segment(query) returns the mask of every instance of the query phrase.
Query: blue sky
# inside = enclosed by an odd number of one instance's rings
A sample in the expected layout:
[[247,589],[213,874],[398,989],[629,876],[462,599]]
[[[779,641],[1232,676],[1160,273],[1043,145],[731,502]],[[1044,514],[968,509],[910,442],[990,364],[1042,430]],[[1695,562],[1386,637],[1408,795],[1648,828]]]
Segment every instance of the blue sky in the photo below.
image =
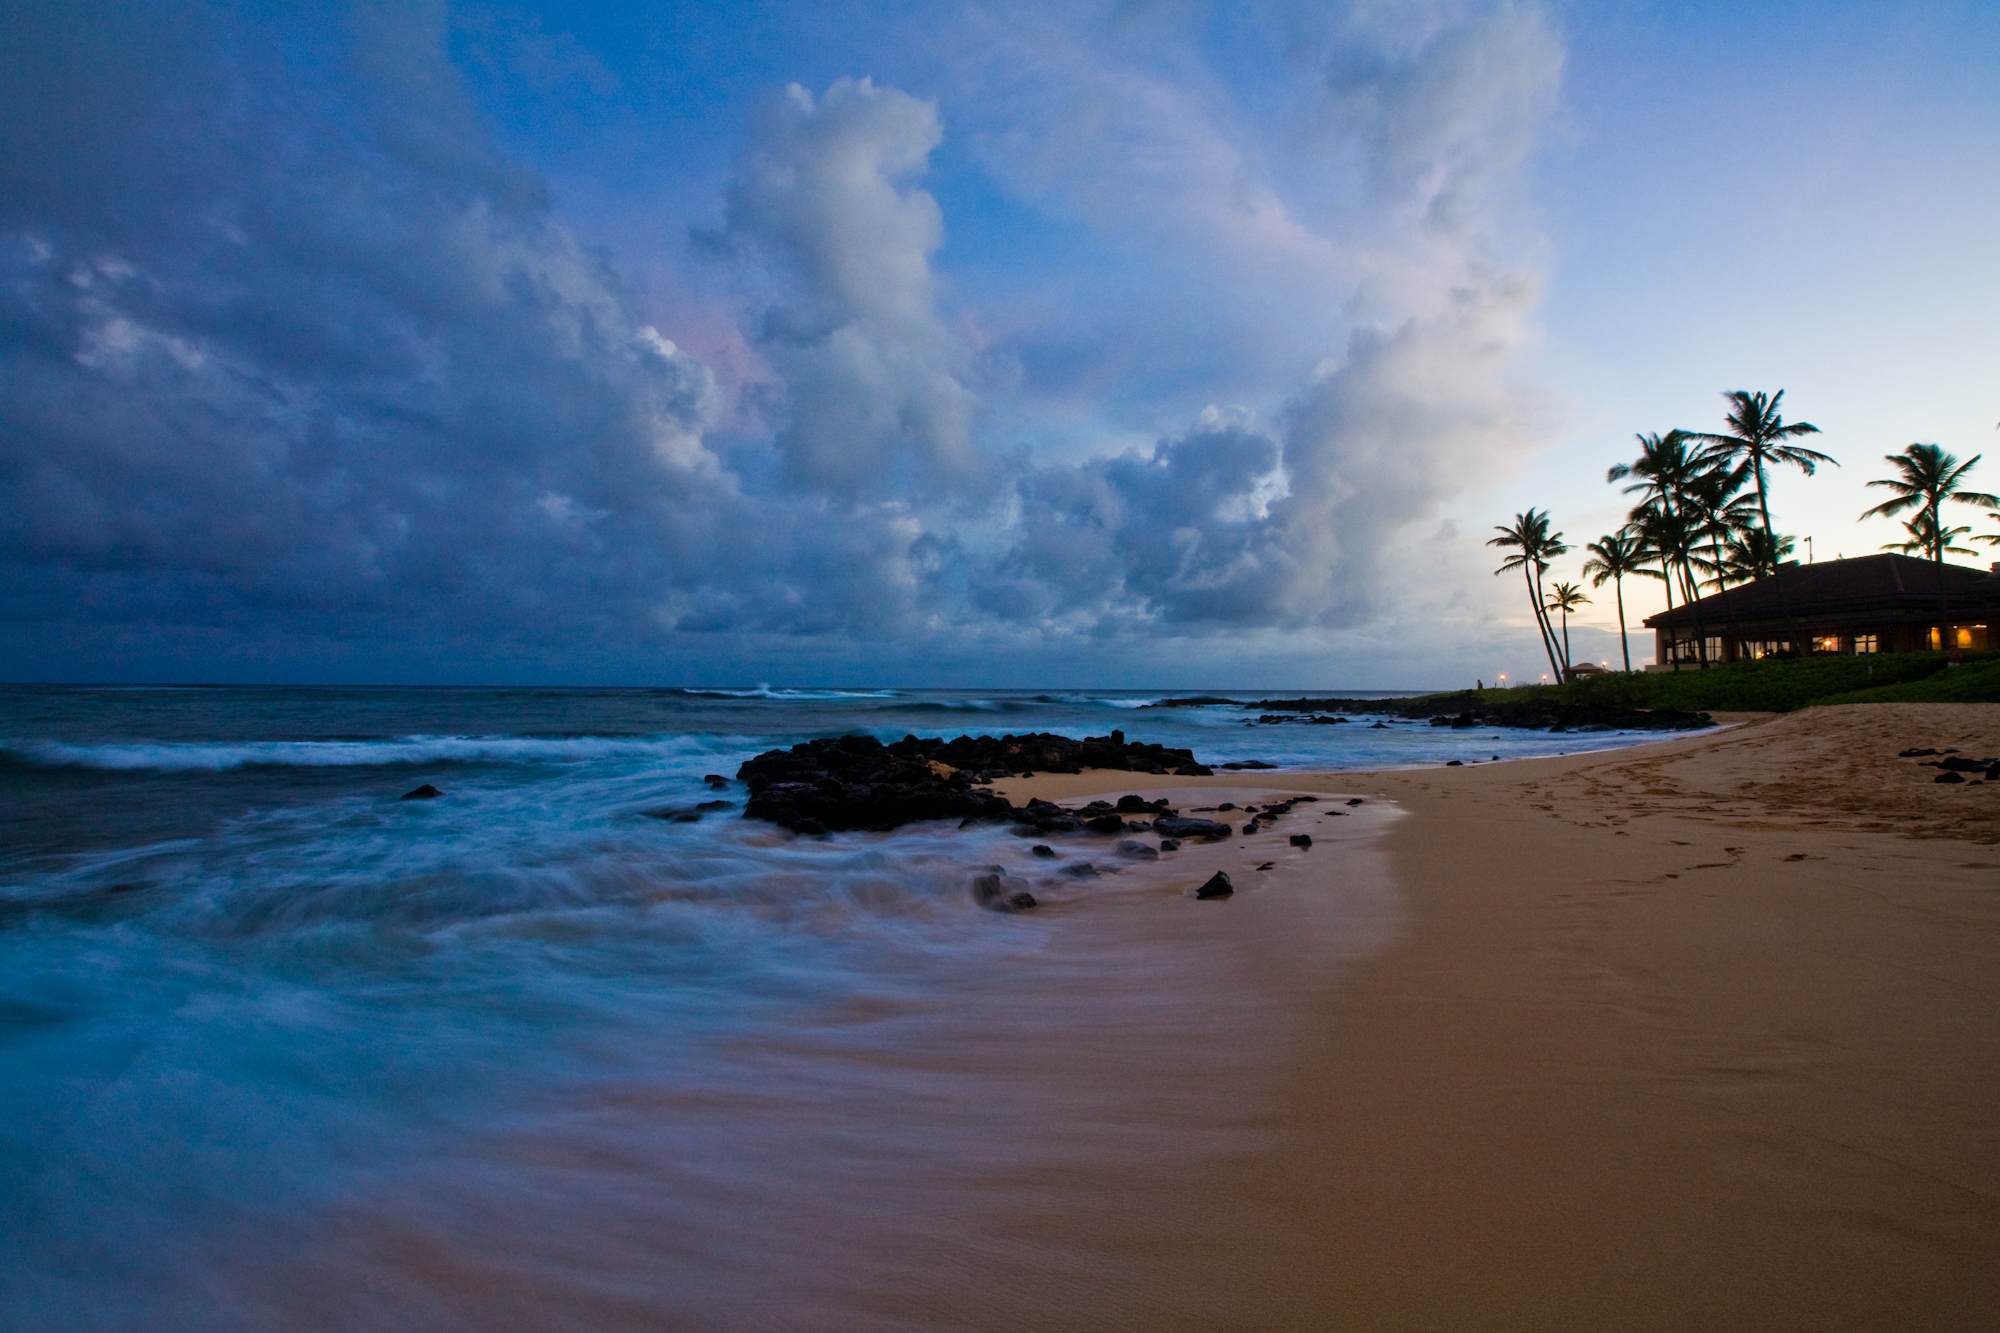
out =
[[[1491,526],[1534,504],[1580,544],[1618,525],[1622,505],[1602,477],[1640,431],[1719,427],[1724,389],[1780,389],[1843,467],[1775,482],[1777,522],[1826,557],[1875,549],[1893,525],[1855,522],[1884,454],[1929,439],[1968,457],[1997,443],[2000,16],[1979,5],[1354,4],[360,5],[301,18],[291,7],[219,4],[72,5],[0,16],[0,371],[0,581],[9,674],[17,679],[722,681],[1388,687],[1535,675],[1536,642],[1514,581],[1492,578]],[[1615,655],[1608,587],[1579,632],[1579,654]],[[1632,623],[1659,603],[1634,589]]]

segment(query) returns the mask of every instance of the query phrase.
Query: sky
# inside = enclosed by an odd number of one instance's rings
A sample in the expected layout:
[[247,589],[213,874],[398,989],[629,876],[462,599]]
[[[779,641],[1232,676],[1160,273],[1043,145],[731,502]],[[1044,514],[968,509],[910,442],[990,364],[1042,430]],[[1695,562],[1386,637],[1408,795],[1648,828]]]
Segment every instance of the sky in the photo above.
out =
[[[1773,477],[1774,520],[1823,560],[1898,539],[1892,521],[1857,522],[1888,455],[1917,440],[1991,458],[1973,477],[1999,490],[2000,12],[1985,4],[1581,4],[1432,0],[1246,5],[1159,3],[291,5],[75,2],[0,13],[0,676],[44,680],[1345,688],[1439,688],[1545,672],[1519,581],[1494,576],[1493,526],[1536,506],[1579,548],[1619,526],[1628,501],[1604,477],[1645,431],[1721,429],[1724,390],[1778,391],[1840,467]],[[1617,617],[1609,584],[1571,625],[1577,658],[1617,661]],[[1626,586],[1629,623],[1662,608],[1658,585]]]

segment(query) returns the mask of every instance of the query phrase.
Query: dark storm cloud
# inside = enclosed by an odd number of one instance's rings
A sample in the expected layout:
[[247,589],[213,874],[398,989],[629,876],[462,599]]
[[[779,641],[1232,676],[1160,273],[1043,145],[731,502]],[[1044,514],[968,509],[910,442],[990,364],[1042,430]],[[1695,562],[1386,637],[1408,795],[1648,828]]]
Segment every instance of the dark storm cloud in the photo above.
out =
[[[1514,411],[1496,376],[1527,301],[1468,256],[1455,221],[1381,273],[1417,313],[1354,344],[1272,419],[1221,407],[1149,450],[1056,467],[981,445],[978,353],[940,309],[941,212],[920,181],[942,132],[935,105],[866,81],[840,80],[818,96],[794,87],[752,119],[715,248],[765,276],[751,340],[772,371],[768,437],[716,428],[726,406],[707,367],[638,319],[613,265],[558,225],[539,180],[494,149],[447,54],[442,11],[359,7],[325,22],[276,26],[221,6],[65,6],[0,13],[0,506],[0,592],[15,632],[87,636],[90,626],[343,643],[462,642],[471,651],[642,652],[704,636],[878,641],[971,634],[999,640],[1349,623],[1365,615],[1383,542],[1430,510],[1443,472],[1508,436]],[[1496,76],[1468,37],[1340,75],[1346,113],[1375,126],[1416,89],[1462,106],[1407,145],[1370,130],[1397,208],[1451,191],[1453,218],[1477,209],[1466,136],[1509,132],[1515,100],[1457,87]],[[1209,191],[1202,174],[1149,189]]]
[[[820,519],[751,500],[703,439],[718,404],[709,371],[632,317],[616,273],[553,222],[535,179],[496,156],[458,92],[438,15],[357,11],[340,28],[288,32],[283,44],[217,10],[67,10],[52,18],[19,8],[2,36],[13,65],[0,113],[11,130],[0,276],[0,502],[13,517],[0,540],[14,618],[272,624],[376,637],[464,632],[521,640],[656,633],[674,625],[832,632],[889,630],[919,593],[902,562],[920,536],[901,513],[863,510]],[[62,131],[43,138],[20,128],[54,121]]]

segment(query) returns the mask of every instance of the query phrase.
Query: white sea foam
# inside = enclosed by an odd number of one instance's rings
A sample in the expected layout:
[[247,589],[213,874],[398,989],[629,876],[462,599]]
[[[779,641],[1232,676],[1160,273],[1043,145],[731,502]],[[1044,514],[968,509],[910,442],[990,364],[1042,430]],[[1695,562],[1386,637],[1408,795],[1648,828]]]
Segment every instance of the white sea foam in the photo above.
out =
[[696,736],[616,737],[412,736],[381,740],[176,742],[135,740],[93,744],[46,740],[12,740],[0,743],[0,752],[34,765],[112,770],[220,771],[253,766],[306,767],[344,767],[449,763],[573,763],[623,759],[677,760],[716,752],[715,739]]

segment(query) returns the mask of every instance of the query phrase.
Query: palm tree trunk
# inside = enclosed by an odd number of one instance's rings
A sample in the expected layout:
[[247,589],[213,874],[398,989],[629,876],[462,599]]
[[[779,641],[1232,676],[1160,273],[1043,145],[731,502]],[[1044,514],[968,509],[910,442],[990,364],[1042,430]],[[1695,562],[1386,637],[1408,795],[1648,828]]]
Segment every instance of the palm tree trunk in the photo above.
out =
[[[1725,575],[1720,557],[1719,538],[1712,534],[1711,541],[1711,552],[1715,562],[1715,571],[1719,594],[1730,628],[1731,640],[1741,647],[1741,630],[1728,595]],[[1726,648],[1722,660],[1728,660]]]
[[1566,683],[1572,673],[1572,657],[1570,643],[1567,631],[1567,606],[1562,610],[1562,637],[1563,679]]
[[[1673,598],[1673,578],[1671,564],[1666,554],[1662,553],[1663,586],[1667,604],[1667,611],[1669,616],[1674,609]],[[1669,639],[1669,659],[1670,669],[1677,673],[1679,666],[1679,656],[1672,646],[1674,641]]]
[[1535,617],[1543,648],[1549,659],[1552,669],[1556,671],[1555,656],[1547,624],[1537,581],[1531,568],[1532,561],[1523,564],[1524,579],[1534,608]]
[[1698,669],[1705,671],[1708,665],[1705,628],[1698,605],[1700,599],[1698,585],[1694,583],[1692,560],[1684,554],[1682,562],[1686,580],[1683,590],[1689,593],[1688,606],[1693,610],[1696,639]]
[[1622,601],[1622,576],[1614,575],[1614,582],[1621,632],[1621,647],[1625,671],[1628,675],[1632,670],[1630,661],[1629,642],[1626,625],[1626,619]]
[[1944,548],[1946,541],[1942,526],[1941,504],[1933,504],[1931,508],[1933,519],[1933,559],[1936,572],[1940,608],[1938,633],[1940,650],[1949,654],[1952,648],[1950,618],[1944,574]]
[[1763,459],[1761,455],[1753,455],[1760,514],[1773,563],[1772,575],[1776,581],[1781,613],[1792,633],[1792,650],[1796,656],[1809,656],[1810,652],[1790,607],[1788,592],[1783,575],[1781,554],[1769,515]]

